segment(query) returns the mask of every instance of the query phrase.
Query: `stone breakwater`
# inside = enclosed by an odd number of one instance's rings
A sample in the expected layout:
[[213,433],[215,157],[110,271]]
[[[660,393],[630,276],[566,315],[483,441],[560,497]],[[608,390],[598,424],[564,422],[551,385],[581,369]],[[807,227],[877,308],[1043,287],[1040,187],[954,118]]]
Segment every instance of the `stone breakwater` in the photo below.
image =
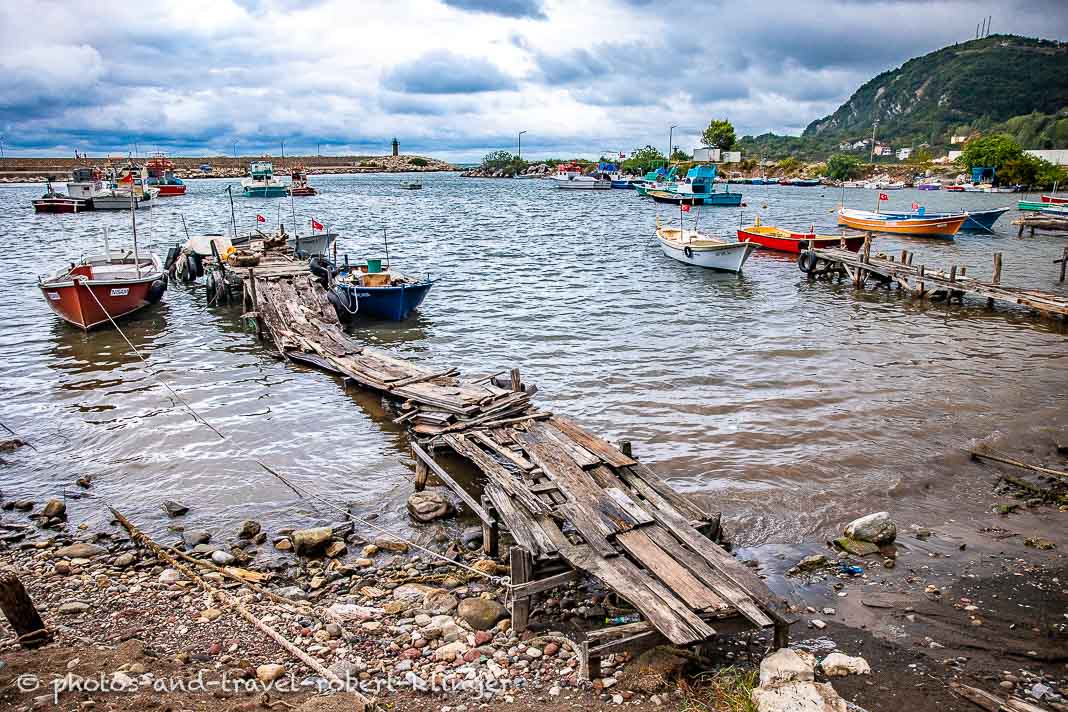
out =
[[533,177],[549,177],[554,173],[555,169],[547,164],[533,164],[517,174],[513,168],[502,168],[498,169],[487,167],[481,167],[463,172],[460,176],[467,177],[506,178],[512,178],[518,175]]
[[[249,163],[254,160],[272,160],[276,175],[287,176],[294,165],[303,165],[307,174],[391,173],[455,171],[455,167],[443,161],[427,157],[412,155],[387,156],[358,156],[328,157],[312,156],[279,158],[263,157],[241,157],[169,158],[174,165],[174,174],[183,180],[202,178],[239,178],[247,175]],[[37,158],[9,158],[0,160],[0,183],[44,182],[49,176],[60,182],[66,181],[74,167],[89,165],[103,168],[108,161],[102,158],[79,159]],[[211,173],[200,170],[202,163],[212,166]],[[123,162],[124,158],[116,158],[113,162]]]

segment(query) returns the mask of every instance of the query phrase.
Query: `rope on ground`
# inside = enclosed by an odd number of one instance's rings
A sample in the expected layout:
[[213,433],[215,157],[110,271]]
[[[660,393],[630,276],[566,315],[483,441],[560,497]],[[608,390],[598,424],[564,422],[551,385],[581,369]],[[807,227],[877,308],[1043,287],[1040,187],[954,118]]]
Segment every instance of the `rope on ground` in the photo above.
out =
[[[326,679],[340,690],[345,689],[345,683],[334,673],[306,653],[295,646],[279,633],[261,621],[229,594],[214,587],[181,563],[153,540],[140,530],[121,513],[113,507],[109,506],[110,512],[129,533],[133,540],[145,546],[203,589],[211,599],[216,599],[237,612],[243,618],[274,641],[295,658]],[[360,709],[366,711],[374,708],[373,701],[354,691],[350,691],[360,703]]]
[[212,425],[202,416],[151,368],[145,358],[125,334],[93,292],[86,287],[110,322],[133,352],[142,362],[146,371],[160,384],[170,392],[192,415],[195,421],[200,423],[214,432],[219,438],[233,443],[240,453],[254,462],[289,488],[299,497],[308,497],[337,511],[350,520],[389,536],[448,564],[485,578],[495,584],[511,588],[510,578],[489,574],[447,557],[356,515],[334,504],[316,492],[308,490],[303,491],[284,476],[250,454]]

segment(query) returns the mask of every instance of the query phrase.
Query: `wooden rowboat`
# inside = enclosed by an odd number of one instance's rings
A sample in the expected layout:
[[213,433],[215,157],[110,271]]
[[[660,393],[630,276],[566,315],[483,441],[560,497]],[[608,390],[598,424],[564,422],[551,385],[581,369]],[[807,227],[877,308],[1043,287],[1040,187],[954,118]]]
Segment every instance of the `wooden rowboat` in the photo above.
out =
[[662,227],[658,225],[657,236],[664,254],[683,263],[720,271],[736,273],[740,271],[750,255],[755,249],[755,245],[751,243],[738,244],[719,239],[713,236],[700,233],[694,230],[683,230],[673,227]]
[[1041,195],[1041,203],[1047,203],[1057,205],[1068,205],[1068,197],[1061,196]]
[[738,242],[751,242],[763,248],[794,254],[798,254],[804,250],[817,248],[822,249],[840,247],[843,239],[848,250],[857,251],[863,244],[864,238],[860,236],[841,237],[833,235],[821,235],[813,232],[799,233],[772,226],[763,226],[759,223],[737,230]]
[[167,286],[167,280],[161,262],[156,255],[134,258],[130,252],[125,253],[114,251],[105,255],[85,258],[79,263],[40,280],[38,285],[50,308],[62,319],[85,330],[108,324],[113,320],[131,314],[160,301]]
[[968,218],[968,213],[932,218],[888,218],[878,213],[843,208],[838,211],[838,224],[860,230],[896,234],[952,238]]

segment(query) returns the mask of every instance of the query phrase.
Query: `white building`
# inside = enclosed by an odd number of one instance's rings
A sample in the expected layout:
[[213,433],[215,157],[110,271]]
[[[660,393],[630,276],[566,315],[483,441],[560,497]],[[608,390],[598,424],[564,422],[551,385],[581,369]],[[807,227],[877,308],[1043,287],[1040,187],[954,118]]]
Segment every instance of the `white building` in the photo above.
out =
[[876,143],[874,149],[874,154],[878,156],[893,156],[894,154],[892,146]]
[[913,152],[913,148],[902,148],[897,151],[897,156],[898,160],[906,160],[910,158]]
[[693,160],[699,162],[719,162],[721,159],[721,150],[717,148],[700,147],[693,150]]
[[952,136],[950,141],[951,145],[957,145],[965,143],[968,139],[969,136],[957,135]]
[[1024,152],[1054,164],[1063,166],[1068,164],[1068,149],[1055,149],[1051,150],[1027,150]]

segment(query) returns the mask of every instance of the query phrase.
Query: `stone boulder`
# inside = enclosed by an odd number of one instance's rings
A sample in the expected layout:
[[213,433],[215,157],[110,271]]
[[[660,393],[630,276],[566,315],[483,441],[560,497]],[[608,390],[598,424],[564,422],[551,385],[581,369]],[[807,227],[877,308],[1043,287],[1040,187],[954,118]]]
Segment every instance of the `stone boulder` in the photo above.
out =
[[78,559],[76,558],[88,559],[108,552],[106,548],[97,545],[81,542],[57,549],[54,554],[56,558],[65,558]]
[[421,523],[427,523],[450,516],[454,513],[454,508],[448,498],[437,492],[423,491],[414,493],[408,498],[407,507],[412,518]]
[[824,673],[829,677],[833,677],[846,676],[851,674],[866,675],[870,675],[872,671],[867,661],[861,657],[852,657],[837,652],[829,655],[822,661],[821,666]]
[[814,680],[813,664],[793,650],[788,648],[782,648],[763,659],[760,666],[759,685],[762,687],[781,682],[808,682]]
[[306,556],[318,553],[328,544],[332,537],[332,529],[329,527],[317,527],[315,528],[296,530],[290,535],[290,539],[297,554]]
[[888,512],[879,512],[864,516],[853,521],[846,526],[844,532],[845,536],[852,539],[869,542],[880,545],[892,543],[896,539],[897,527]]
[[487,630],[491,628],[499,621],[509,616],[506,608],[496,601],[482,598],[466,598],[459,603],[457,611],[458,616],[474,630]]
[[456,609],[458,605],[458,601],[456,597],[443,589],[435,589],[425,594],[423,602],[423,609],[433,615],[446,614]]
[[260,533],[262,528],[259,522],[252,520],[246,520],[242,522],[238,537],[241,539],[245,539],[249,540],[253,539]]
[[188,513],[189,509],[188,507],[172,500],[167,500],[162,503],[161,507],[166,514],[171,517],[177,517]]
[[40,514],[40,516],[47,519],[56,518],[66,518],[66,505],[62,500],[56,499],[52,499],[47,502]]
[[751,692],[751,699],[758,712],[847,712],[847,705],[829,684],[814,682],[814,668],[810,655],[801,655],[796,651],[784,648],[765,658],[760,664],[759,686]]

